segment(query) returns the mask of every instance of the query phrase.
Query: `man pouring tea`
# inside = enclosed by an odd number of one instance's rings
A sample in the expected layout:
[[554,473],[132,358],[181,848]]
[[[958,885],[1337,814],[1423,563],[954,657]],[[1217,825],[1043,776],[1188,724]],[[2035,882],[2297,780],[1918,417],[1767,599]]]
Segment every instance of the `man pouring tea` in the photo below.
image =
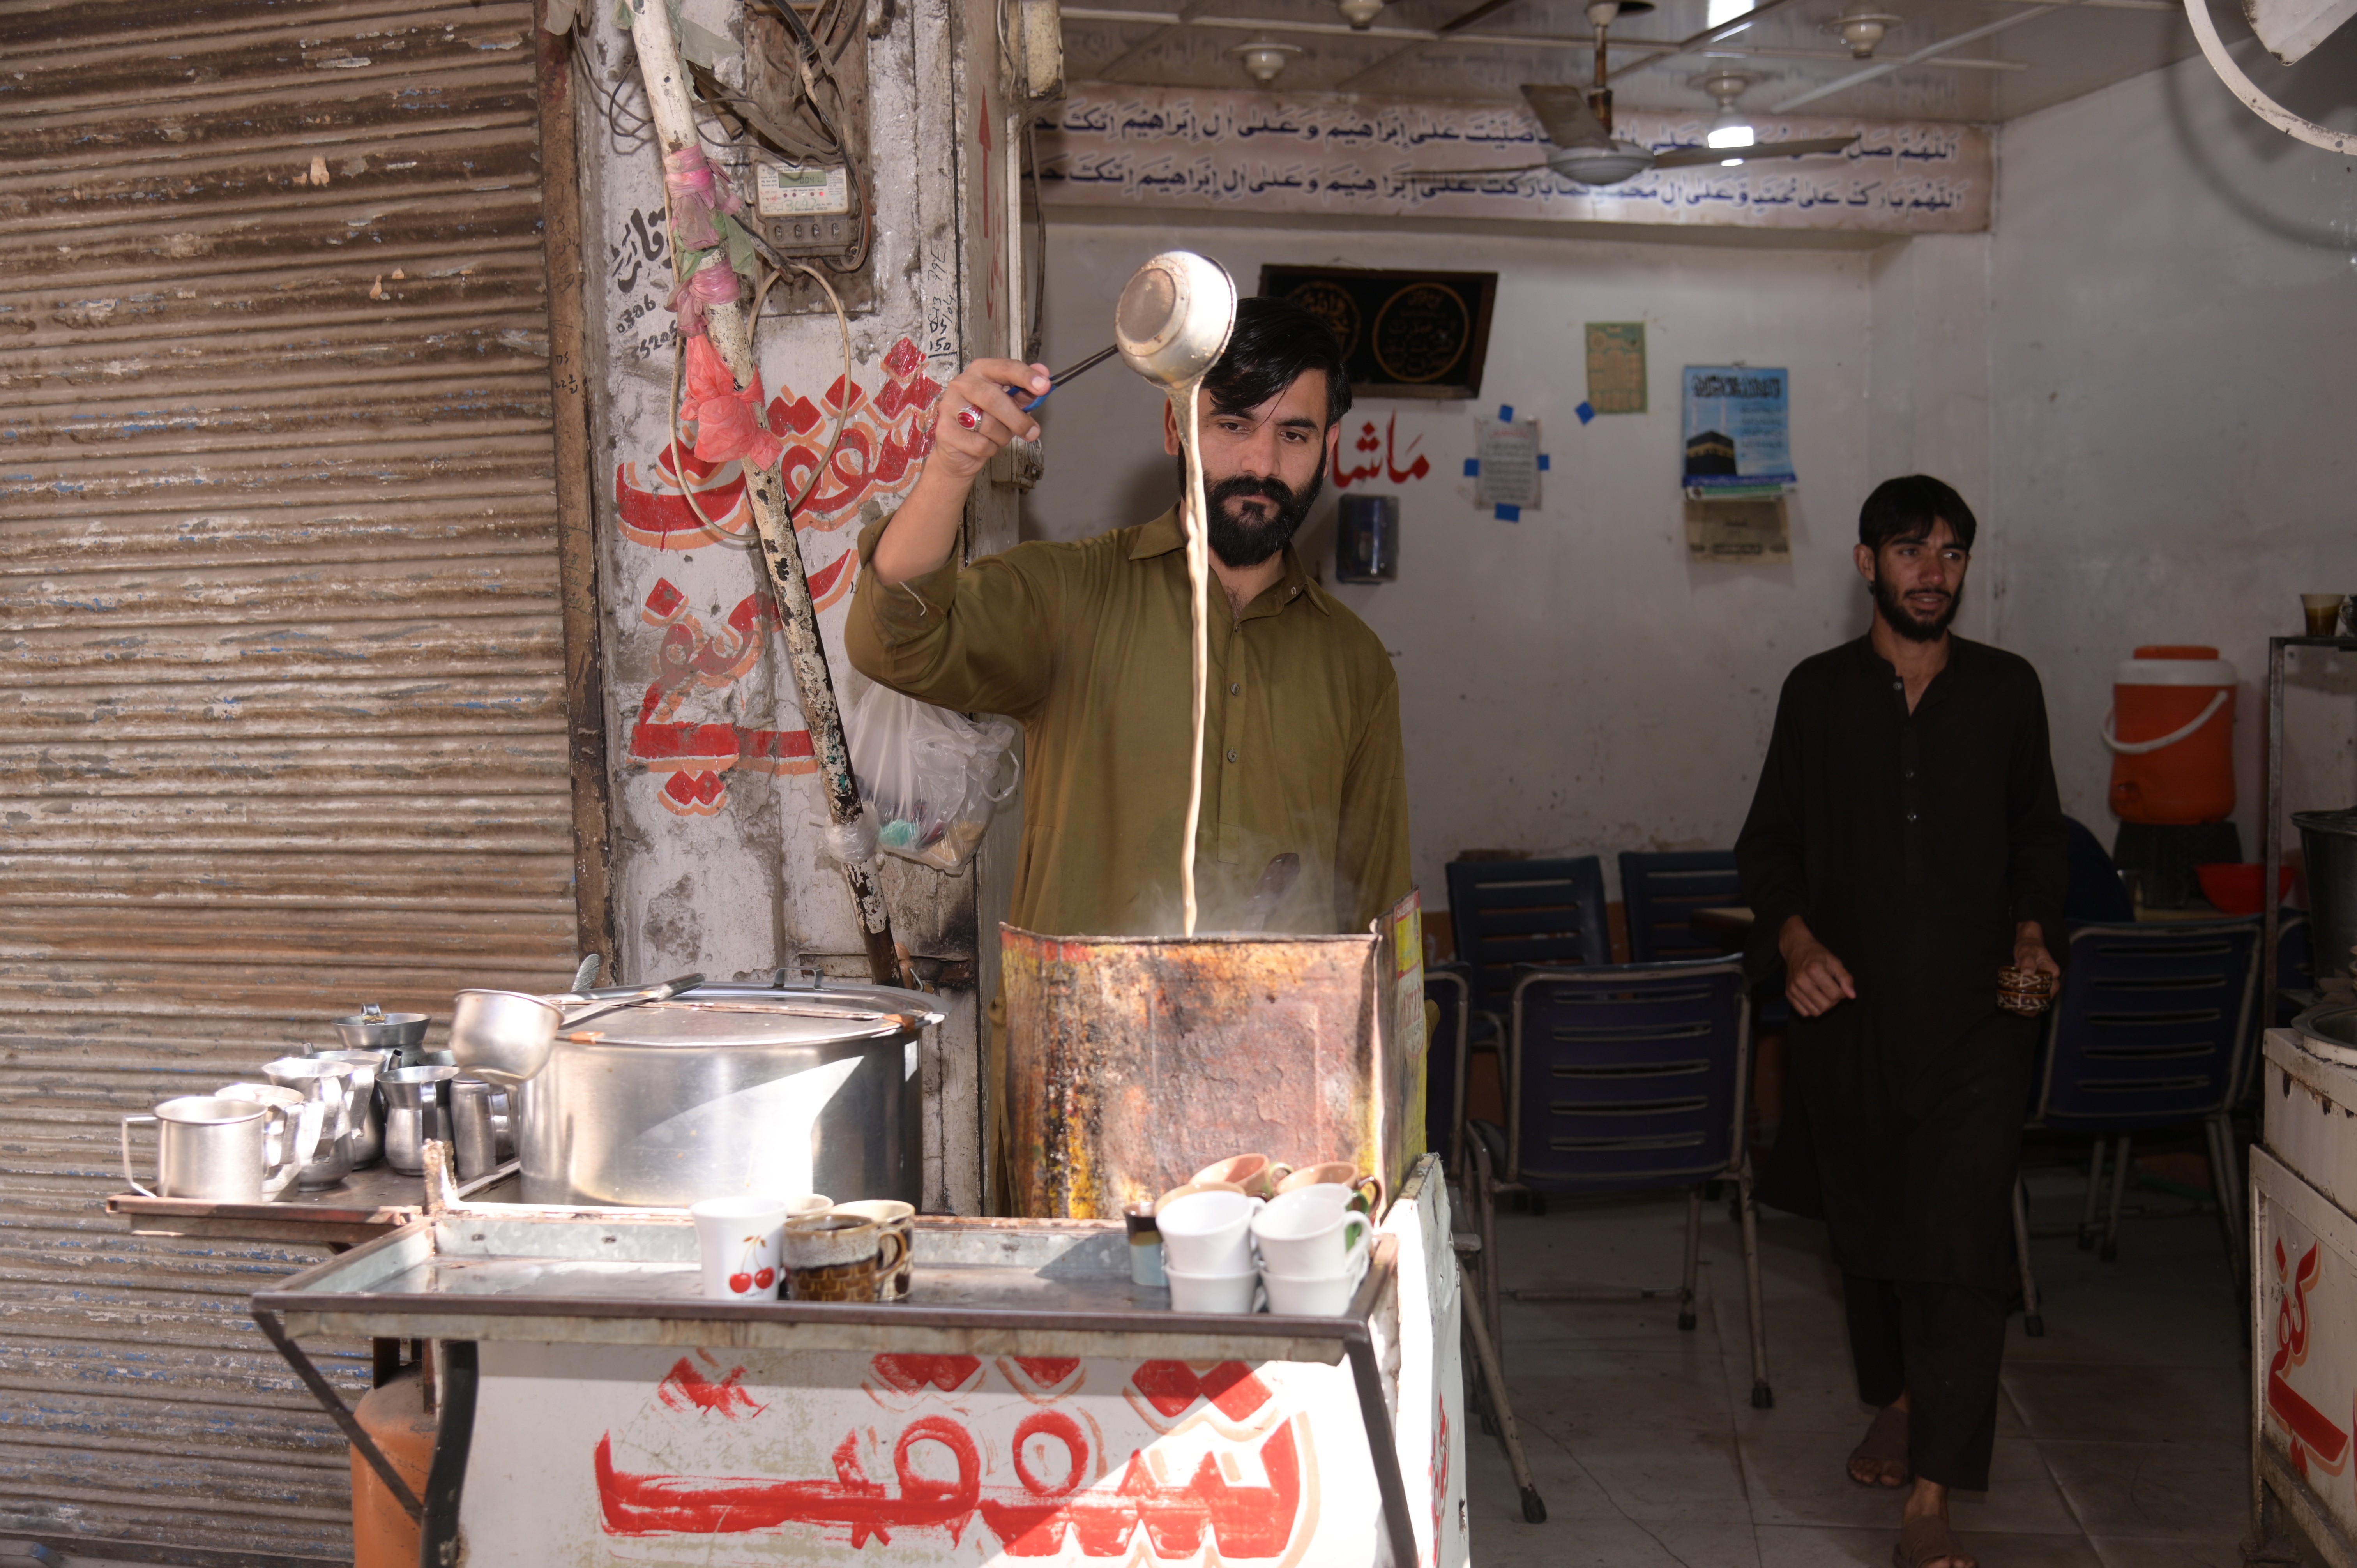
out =
[[[907,501],[860,538],[861,574],[845,636],[852,662],[867,678],[940,707],[1014,716],[1027,730],[1026,810],[1008,920],[1034,932],[1095,935],[1166,934],[1180,929],[1180,854],[1192,746],[1192,596],[1179,509],[1076,542],[1031,542],[963,566],[955,551],[966,498],[991,458],[1014,438],[1037,439],[1039,427],[1021,405],[1051,385],[1045,367],[985,358],[971,364],[946,387],[934,414],[934,449]],[[1340,347],[1323,321],[1281,300],[1242,299],[1230,342],[1196,392],[1209,527],[1209,655],[1200,822],[1192,847],[1200,931],[1360,932],[1409,889],[1408,825],[1396,677],[1377,637],[1309,576],[1290,542],[1318,494],[1351,397]],[[1181,456],[1183,427],[1166,406],[1163,449]]]

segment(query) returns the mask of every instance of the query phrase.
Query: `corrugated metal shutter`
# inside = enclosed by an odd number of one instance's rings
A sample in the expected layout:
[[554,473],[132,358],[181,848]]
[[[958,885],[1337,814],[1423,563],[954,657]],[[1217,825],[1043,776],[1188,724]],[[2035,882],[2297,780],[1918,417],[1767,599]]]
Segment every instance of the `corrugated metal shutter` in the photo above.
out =
[[[321,1254],[298,1249],[133,1239],[101,1209],[117,1175],[116,1116],[242,1075],[365,999],[444,1014],[460,983],[562,985],[576,934],[532,7],[511,1],[436,7],[396,0],[59,1],[0,10],[0,1530],[349,1560],[346,1449],[250,1324],[245,1294]],[[365,1375],[355,1346],[335,1376],[356,1391]]]

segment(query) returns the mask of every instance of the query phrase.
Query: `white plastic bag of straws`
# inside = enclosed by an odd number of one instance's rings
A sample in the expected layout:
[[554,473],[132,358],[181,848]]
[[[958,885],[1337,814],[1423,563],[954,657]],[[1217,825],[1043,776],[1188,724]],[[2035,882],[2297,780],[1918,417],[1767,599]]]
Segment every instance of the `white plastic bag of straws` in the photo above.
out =
[[847,742],[864,802],[877,825],[878,848],[955,875],[967,869],[996,808],[1013,796],[1020,782],[1021,762],[1014,748],[1021,732],[1013,720],[995,715],[970,716],[915,700],[881,684],[871,684],[856,700],[847,715]]

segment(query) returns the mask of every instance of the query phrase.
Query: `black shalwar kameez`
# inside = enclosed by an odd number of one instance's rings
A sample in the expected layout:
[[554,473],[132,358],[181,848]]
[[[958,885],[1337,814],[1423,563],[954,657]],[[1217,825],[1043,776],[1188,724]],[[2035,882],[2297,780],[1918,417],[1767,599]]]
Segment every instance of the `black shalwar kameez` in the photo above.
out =
[[1785,682],[1758,791],[1737,848],[1746,895],[1755,913],[1753,961],[1770,964],[1785,920],[1797,914],[1854,978],[1857,997],[1792,1026],[1789,1102],[1763,1198],[1825,1217],[1835,1260],[1845,1273],[1860,1398],[1879,1405],[1910,1391],[1910,1466],[1920,1477],[1966,1489],[1986,1488],[2007,1299],[2013,1286],[2010,1208],[2037,1026],[1996,1007],[1997,971],[2011,962],[2016,922],[2035,919],[2060,959],[2068,844],[2051,767],[2043,693],[2032,666],[2014,654],[1951,636],[1948,660],[1910,714],[1901,678],[1865,637],[1803,661]]

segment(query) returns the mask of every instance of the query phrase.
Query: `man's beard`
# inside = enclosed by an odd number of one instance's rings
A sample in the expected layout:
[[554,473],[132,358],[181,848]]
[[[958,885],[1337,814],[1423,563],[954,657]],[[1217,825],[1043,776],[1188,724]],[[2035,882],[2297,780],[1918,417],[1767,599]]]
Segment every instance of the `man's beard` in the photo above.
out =
[[1879,576],[1870,583],[1870,591],[1883,618],[1896,633],[1904,639],[1921,643],[1933,642],[1945,635],[1959,608],[1961,596],[1953,591],[1948,592],[1946,604],[1935,619],[1928,623],[1919,620]]
[[[1298,495],[1280,478],[1233,475],[1206,488],[1209,516],[1208,542],[1211,549],[1231,568],[1256,566],[1278,553],[1292,539],[1322,489],[1323,468]],[[1272,515],[1264,522],[1231,503],[1247,496],[1265,499],[1273,508]]]

